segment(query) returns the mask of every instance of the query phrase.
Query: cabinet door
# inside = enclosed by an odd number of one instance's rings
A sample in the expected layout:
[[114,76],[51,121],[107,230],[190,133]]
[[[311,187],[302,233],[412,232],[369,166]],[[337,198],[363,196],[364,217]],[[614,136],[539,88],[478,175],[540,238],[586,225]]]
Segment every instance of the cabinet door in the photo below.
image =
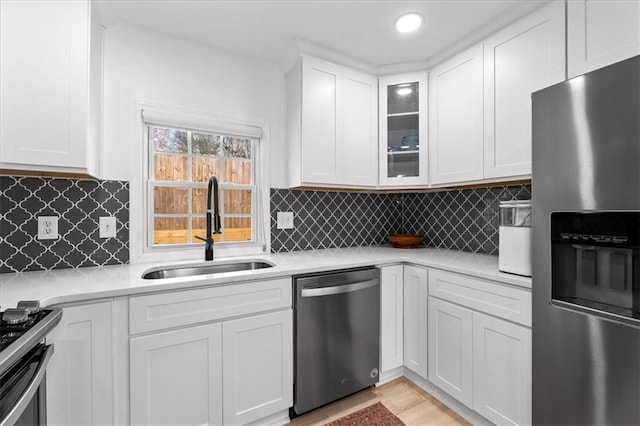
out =
[[215,323],[160,333],[130,339],[130,408],[131,424],[140,425],[170,424],[191,425],[222,424],[222,374],[221,323]]
[[228,321],[223,324],[223,360],[224,424],[246,424],[287,409],[293,405],[293,349],[292,310],[287,310]]
[[428,172],[427,95],[427,73],[412,73],[380,79],[379,84],[379,182],[380,186],[412,186],[428,184]]
[[378,167],[377,150],[378,145],[377,122],[377,78],[345,68],[344,85],[344,124],[342,185],[377,186]]
[[28,166],[40,170],[54,167],[86,168],[86,150],[88,99],[88,50],[89,1],[5,1],[0,3],[0,71],[1,91],[0,161],[5,168],[24,168]]
[[381,375],[395,368],[403,366],[403,291],[404,287],[403,282],[403,265],[398,265],[381,268],[381,310],[380,363]]
[[483,173],[483,46],[479,45],[433,68],[429,77],[430,87],[429,100],[430,98],[429,149],[431,183],[436,184],[466,181],[482,179]]
[[472,311],[429,296],[428,308],[429,312],[429,350],[428,375],[431,382],[467,406],[472,407],[473,400],[472,369]]
[[531,424],[531,390],[532,386],[531,369],[531,330],[511,323],[482,314],[473,312],[473,380],[474,388],[473,409],[496,424],[511,424],[526,425]]
[[404,361],[404,366],[424,378],[428,377],[427,376],[427,269],[413,266],[404,266]]
[[568,4],[567,15],[568,77],[570,78],[640,54],[640,2],[636,0],[570,0]]
[[113,380],[112,357],[112,312],[111,301],[64,308],[61,322],[47,335],[47,342],[54,344],[54,354],[47,370],[47,424],[58,425],[68,424],[87,425],[100,425],[113,424]]
[[484,177],[488,178],[531,175],[531,148],[532,120],[531,93],[564,80],[565,76],[565,59],[564,2],[552,2],[490,37],[484,43],[485,114],[484,161]]
[[339,171],[342,167],[343,119],[343,68],[335,64],[305,56],[303,60],[302,97],[302,127],[301,132],[302,154],[302,179],[304,183],[337,184],[341,183]]

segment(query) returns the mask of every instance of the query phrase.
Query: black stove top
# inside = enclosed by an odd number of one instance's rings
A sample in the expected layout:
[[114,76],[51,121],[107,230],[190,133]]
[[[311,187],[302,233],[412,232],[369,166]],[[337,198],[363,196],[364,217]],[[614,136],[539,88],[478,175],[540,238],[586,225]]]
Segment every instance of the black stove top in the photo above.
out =
[[4,374],[24,356],[37,346],[43,343],[47,334],[60,320],[63,312],[59,309],[41,309],[38,301],[21,301],[16,308],[10,308],[0,313],[0,375]]
[[16,324],[11,324],[4,322],[4,313],[0,314],[3,318],[0,322],[0,352],[10,345],[35,325],[53,311],[51,310],[43,309],[26,316],[27,317],[26,321]]

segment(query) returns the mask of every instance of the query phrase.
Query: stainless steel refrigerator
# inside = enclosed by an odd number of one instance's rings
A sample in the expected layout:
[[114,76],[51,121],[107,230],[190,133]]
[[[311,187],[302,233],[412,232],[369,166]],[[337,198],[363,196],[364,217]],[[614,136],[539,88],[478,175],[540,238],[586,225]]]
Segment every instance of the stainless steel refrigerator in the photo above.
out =
[[585,425],[639,425],[640,419],[640,55],[533,93],[533,229],[533,423],[543,425],[558,424]]

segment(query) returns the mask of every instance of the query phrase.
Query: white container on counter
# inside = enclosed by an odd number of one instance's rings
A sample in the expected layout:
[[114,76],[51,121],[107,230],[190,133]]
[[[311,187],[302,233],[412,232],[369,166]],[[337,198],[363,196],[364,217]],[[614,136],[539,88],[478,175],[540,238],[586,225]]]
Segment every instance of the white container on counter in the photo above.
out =
[[508,201],[500,203],[501,221],[499,229],[499,271],[504,272],[527,276],[531,276],[531,200],[523,200],[521,201]]

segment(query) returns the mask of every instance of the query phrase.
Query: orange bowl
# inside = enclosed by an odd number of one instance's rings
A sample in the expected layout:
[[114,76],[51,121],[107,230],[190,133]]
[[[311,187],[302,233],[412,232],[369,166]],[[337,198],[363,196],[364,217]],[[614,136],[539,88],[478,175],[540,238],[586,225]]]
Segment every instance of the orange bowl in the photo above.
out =
[[419,235],[407,234],[394,234],[387,237],[390,242],[394,248],[414,248],[418,246],[422,241],[424,237]]

